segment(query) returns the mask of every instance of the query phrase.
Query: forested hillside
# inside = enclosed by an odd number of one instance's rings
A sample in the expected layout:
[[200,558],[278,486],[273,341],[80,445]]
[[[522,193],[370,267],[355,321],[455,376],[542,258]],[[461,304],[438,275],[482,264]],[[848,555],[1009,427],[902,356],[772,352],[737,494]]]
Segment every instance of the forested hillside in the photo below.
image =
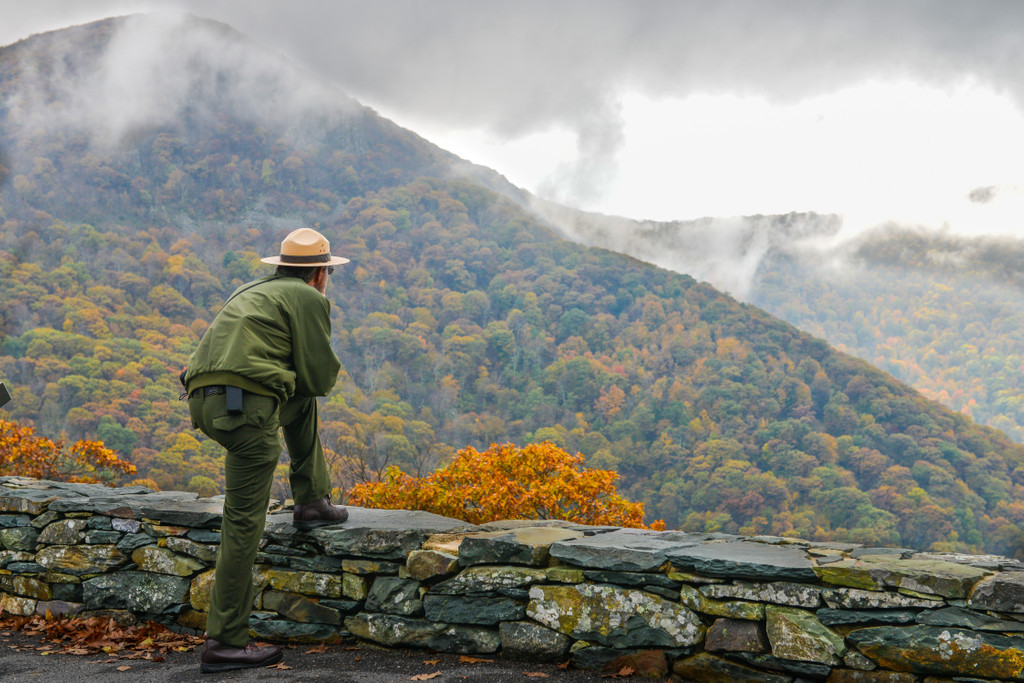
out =
[[821,259],[798,253],[775,253],[764,262],[750,300],[806,331],[824,337],[841,349],[865,359],[915,387],[926,396],[1004,431],[1018,441],[1024,441],[1024,385],[1019,381],[1024,371],[1024,240],[1005,238],[966,238],[907,229],[892,229],[863,236],[843,250],[847,255]]
[[[166,102],[167,119],[135,119],[104,140],[69,117],[79,85],[96,81],[109,52],[131,31],[154,30],[145,21],[129,19],[46,35],[0,50],[0,175],[0,378],[16,388],[9,414],[49,435],[96,436],[126,457],[159,486],[214,491],[221,485],[219,448],[190,429],[175,376],[228,292],[268,270],[257,258],[275,252],[283,235],[298,225],[317,226],[352,263],[337,270],[327,292],[333,304],[334,344],[344,368],[338,386],[323,405],[323,428],[336,478],[349,481],[391,462],[421,474],[460,447],[548,440],[585,455],[590,465],[619,470],[624,493],[647,504],[648,515],[683,529],[780,534],[946,549],[1024,553],[1024,447],[931,401],[860,360],[693,279],[621,255],[568,242],[513,202],[450,169],[460,161],[337,94],[308,99],[267,117],[240,108],[232,83],[272,83],[275,72],[260,78],[236,70],[266,63],[266,56],[205,63],[206,49],[175,56],[190,67],[189,100]],[[257,49],[225,28],[191,21],[160,30],[221,42],[224,53],[248,55]]]
[[566,234],[584,243],[610,248],[707,281],[887,371],[926,395],[985,424],[998,428],[1019,442],[1024,440],[1024,391],[1018,379],[1024,371],[1024,292],[1021,288],[1024,239],[1017,237],[966,237],[922,228],[887,225],[842,241],[835,238],[844,225],[840,216],[808,214],[735,217],[659,223],[588,214],[537,202],[533,203]]

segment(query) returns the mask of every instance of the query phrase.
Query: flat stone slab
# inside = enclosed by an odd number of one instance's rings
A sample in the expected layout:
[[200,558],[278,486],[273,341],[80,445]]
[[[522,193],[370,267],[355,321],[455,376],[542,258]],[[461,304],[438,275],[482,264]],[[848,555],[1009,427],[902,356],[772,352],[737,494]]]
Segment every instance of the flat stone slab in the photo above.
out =
[[500,649],[501,639],[497,631],[484,630],[474,626],[451,625],[385,614],[371,614],[361,613],[344,620],[345,627],[355,636],[387,646],[421,647],[439,651],[467,654],[492,653]]
[[1024,613],[1024,572],[1012,572],[998,575],[982,580],[973,587],[968,603],[969,607],[979,610],[989,610],[999,612]]
[[885,626],[853,630],[846,638],[865,655],[886,668],[917,673],[1005,680],[1024,680],[1024,640],[1018,636],[1011,637],[951,627],[919,626],[908,627]]
[[504,597],[489,597],[428,594],[424,597],[423,604],[426,616],[430,621],[463,624],[474,624],[486,626],[495,626],[502,622],[512,622],[526,619],[525,605],[518,601]]
[[959,553],[916,553],[909,559],[916,560],[928,560],[948,562],[967,565],[981,569],[997,571],[1004,571],[1008,570],[1019,571],[1024,570],[1024,562],[1003,556],[990,554],[986,555],[974,555]]
[[[166,500],[198,497],[195,493],[174,491],[156,492],[144,486],[113,488],[98,484],[87,484],[37,480],[20,477],[0,477],[0,511],[40,514],[48,508],[61,512],[90,512],[103,514],[102,508],[115,509],[121,506],[121,501],[138,502],[144,495],[151,500]],[[134,506],[128,505],[129,509],[137,510]]]
[[148,516],[147,511],[156,511],[162,506],[172,506],[198,497],[197,493],[176,491],[156,492],[144,487],[132,487],[146,492],[137,491],[125,493],[118,493],[119,489],[106,489],[103,494],[89,497],[71,497],[54,500],[49,506],[50,511],[63,512],[85,512],[123,519],[140,519]]
[[307,532],[299,531],[292,526],[292,513],[286,512],[268,516],[265,535],[278,542],[288,545],[307,539],[313,541],[321,547],[327,555],[342,556],[346,555],[387,559],[403,559],[414,550],[420,549],[424,541],[433,534],[446,534],[478,531],[479,527],[462,521],[422,511],[372,509],[349,506],[349,519],[342,524],[323,527]]
[[175,500],[155,502],[150,503],[148,497],[142,507],[142,515],[148,519],[155,519],[166,525],[188,526],[194,528],[220,528],[223,516],[223,498],[207,498],[188,500]]
[[753,621],[725,618],[716,620],[708,630],[705,642],[705,649],[709,652],[721,651],[730,652],[751,652],[757,654],[769,652],[770,645],[764,632],[759,623]]
[[949,607],[917,614],[917,622],[925,625],[942,626],[949,626],[976,630],[1009,633],[1024,633],[1024,623],[1005,619],[1001,619],[982,613],[957,607]]
[[703,639],[705,629],[697,615],[685,606],[642,591],[603,585],[580,584],[564,586],[531,586],[526,614],[533,620],[573,638],[620,649],[646,646],[674,648],[695,645]]
[[969,565],[935,560],[921,560],[901,559],[894,555],[866,555],[858,559],[845,559],[816,569],[824,582],[869,590],[889,587],[956,599],[967,597],[972,587],[990,572]]
[[550,555],[555,558],[581,567],[619,571],[651,571],[659,569],[667,561],[669,552],[681,550],[698,544],[699,540],[683,540],[687,536],[683,534],[673,535],[669,541],[662,534],[640,530],[621,529],[589,537],[553,543],[550,548]]
[[849,552],[850,557],[857,559],[867,556],[890,555],[900,559],[908,559],[918,552],[916,550],[904,548],[880,547],[860,547]]
[[60,497],[52,490],[22,489],[11,491],[0,488],[0,511],[25,513],[37,515],[45,511],[49,505]]
[[799,607],[816,608],[821,604],[821,589],[816,587],[804,584],[784,582],[776,582],[765,584],[756,584],[740,582],[732,584],[721,584],[704,586],[699,589],[702,594],[708,597],[718,599],[729,598]]
[[466,567],[479,564],[521,564],[533,566],[543,566],[547,564],[551,545],[555,543],[584,538],[583,532],[576,530],[550,526],[528,526],[505,531],[496,531],[477,533],[465,536],[459,546],[458,551],[459,564]]
[[838,664],[846,651],[843,637],[822,624],[814,613],[796,608],[768,605],[766,609],[766,623],[765,628],[773,655],[783,659],[817,663],[830,666]]
[[507,531],[530,527],[558,528],[578,531],[587,536],[616,531],[622,527],[606,526],[592,526],[564,520],[499,520],[478,525],[480,529],[486,531]]
[[506,622],[499,624],[502,658],[529,661],[546,661],[563,662],[573,641],[566,635],[532,622]]
[[512,566],[483,566],[470,567],[455,576],[432,587],[430,593],[452,595],[466,594],[471,595],[514,595],[537,583],[548,581],[549,572],[539,568]]
[[113,491],[120,493],[151,493],[152,489],[142,486],[112,487],[101,484],[79,483],[40,479],[17,476],[5,476],[0,478],[0,487],[12,489],[29,489],[63,491],[72,496],[82,496],[105,495]]
[[918,598],[885,591],[875,591],[850,588],[824,588],[821,593],[823,599],[830,608],[860,610],[869,609],[899,609],[916,608],[933,609],[944,604],[942,600]]
[[691,569],[701,575],[716,577],[739,578],[770,581],[781,580],[812,582],[817,580],[813,565],[803,549],[759,543],[738,541],[740,542],[707,543],[699,546],[668,551],[667,558],[675,565]]
[[911,610],[839,610],[828,608],[817,610],[816,615],[820,622],[826,626],[885,624],[913,624],[918,622],[918,612]]
[[791,676],[767,674],[762,670],[752,668],[706,653],[700,653],[693,656],[678,660],[673,665],[673,672],[687,680],[720,682],[733,681],[740,683],[752,683],[756,681],[760,683],[791,683]]
[[83,582],[84,601],[88,609],[127,609],[137,613],[148,614],[158,614],[173,605],[182,603],[186,598],[190,584],[188,578],[156,574],[144,571],[126,571],[103,575]]

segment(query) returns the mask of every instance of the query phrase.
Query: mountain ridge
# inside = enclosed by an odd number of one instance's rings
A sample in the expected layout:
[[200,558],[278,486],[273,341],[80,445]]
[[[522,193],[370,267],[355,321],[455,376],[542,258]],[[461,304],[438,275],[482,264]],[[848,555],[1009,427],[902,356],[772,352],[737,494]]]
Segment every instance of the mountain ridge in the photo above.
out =
[[[0,144],[11,176],[0,189],[0,284],[9,295],[0,308],[0,374],[16,387],[11,415],[37,424],[44,433],[101,437],[160,485],[214,493],[219,485],[219,448],[190,430],[173,379],[227,292],[262,272],[259,257],[275,251],[282,235],[297,224],[317,226],[352,263],[336,272],[331,290],[334,348],[345,365],[336,390],[323,404],[323,428],[336,481],[352,483],[393,463],[420,474],[461,446],[548,440],[586,456],[590,465],[619,471],[624,491],[648,505],[648,514],[687,530],[761,533],[1015,554],[1024,544],[1024,446],[929,401],[880,371],[702,282],[608,251],[570,243],[516,202],[464,175],[464,162],[358,107],[321,112],[278,102],[254,119],[243,93],[209,87],[220,71],[188,63],[187,85],[200,95],[181,115],[135,129],[115,146],[93,145],[78,124],[28,129],[0,118]],[[19,79],[20,61],[0,48],[1,101],[41,84]],[[56,84],[44,115],[57,122],[80,83]],[[105,38],[82,29],[82,39],[117,47],[117,32]],[[241,84],[259,81],[249,72],[232,76]],[[501,187],[500,175],[473,169]],[[264,81],[280,73],[274,62]],[[227,64],[264,64],[255,58]]]

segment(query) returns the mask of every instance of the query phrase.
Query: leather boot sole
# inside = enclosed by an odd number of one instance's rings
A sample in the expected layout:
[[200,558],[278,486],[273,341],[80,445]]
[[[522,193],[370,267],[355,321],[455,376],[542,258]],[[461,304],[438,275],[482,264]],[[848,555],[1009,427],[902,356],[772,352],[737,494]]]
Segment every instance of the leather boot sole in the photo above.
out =
[[347,514],[344,518],[333,520],[294,521],[293,520],[292,526],[300,530],[308,530],[324,526],[340,524],[348,520]]
[[283,652],[279,651],[274,655],[260,662],[234,662],[212,663],[201,663],[200,669],[202,673],[214,673],[241,669],[265,667],[278,663],[283,659]]

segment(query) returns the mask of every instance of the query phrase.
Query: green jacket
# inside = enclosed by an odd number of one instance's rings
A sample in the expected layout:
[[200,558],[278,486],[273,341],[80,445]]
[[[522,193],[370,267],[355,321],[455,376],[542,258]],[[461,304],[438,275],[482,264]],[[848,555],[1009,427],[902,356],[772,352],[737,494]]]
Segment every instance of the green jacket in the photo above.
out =
[[297,278],[275,276],[241,286],[229,299],[210,325],[189,360],[185,383],[188,392],[210,385],[233,385],[254,393],[277,397],[283,403],[296,394],[304,396],[326,396],[336,383],[340,363],[330,345],[331,326],[328,300],[312,287]]

